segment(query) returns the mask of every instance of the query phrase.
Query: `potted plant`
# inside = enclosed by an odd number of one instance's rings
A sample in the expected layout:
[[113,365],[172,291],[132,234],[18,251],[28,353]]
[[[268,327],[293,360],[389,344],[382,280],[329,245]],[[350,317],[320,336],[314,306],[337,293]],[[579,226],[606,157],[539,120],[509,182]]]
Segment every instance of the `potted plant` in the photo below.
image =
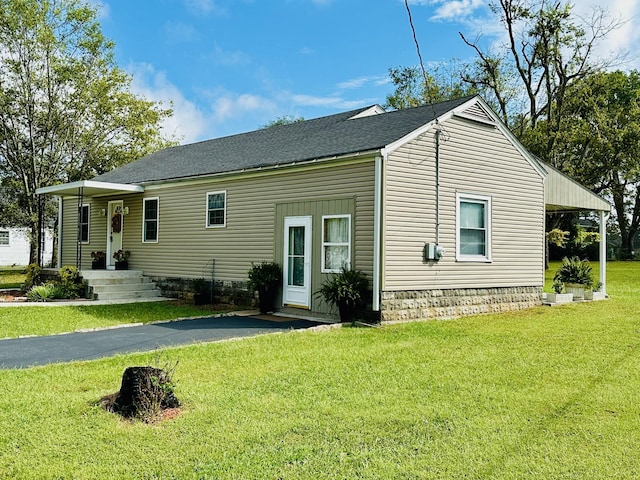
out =
[[130,251],[119,249],[112,255],[115,260],[115,270],[128,270],[128,259],[130,256]]
[[565,257],[562,262],[554,277],[554,281],[558,281],[564,284],[567,293],[573,293],[574,300],[580,300],[584,299],[584,290],[593,288],[594,282],[592,275],[592,268],[587,259],[581,260],[577,255],[571,258]]
[[555,280],[553,284],[553,293],[546,293],[546,299],[548,303],[553,303],[557,304],[562,303],[567,303],[573,301],[573,293],[563,293],[565,287],[563,283],[559,280]]
[[93,251],[91,252],[92,264],[92,269],[96,270],[97,269],[105,269],[106,267],[106,253],[103,251]]
[[338,307],[341,322],[352,322],[365,306],[368,292],[368,280],[364,272],[344,268],[340,273],[335,274],[322,284],[316,295],[320,296],[330,305]]
[[274,262],[264,261],[258,264],[252,263],[251,269],[248,272],[248,288],[253,292],[257,291],[259,300],[259,309],[261,313],[266,313],[275,311],[275,304],[278,292],[282,282],[282,271],[280,265]]
[[605,293],[601,291],[602,287],[602,282],[597,282],[593,287],[593,289],[585,290],[585,300],[602,300],[606,298]]

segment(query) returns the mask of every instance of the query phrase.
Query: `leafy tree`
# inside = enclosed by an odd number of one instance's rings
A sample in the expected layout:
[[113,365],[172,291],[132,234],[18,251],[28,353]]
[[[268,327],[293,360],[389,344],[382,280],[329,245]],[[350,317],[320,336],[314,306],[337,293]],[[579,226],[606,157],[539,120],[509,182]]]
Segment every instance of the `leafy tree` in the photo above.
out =
[[304,117],[296,117],[289,115],[284,115],[273,120],[268,122],[259,128],[268,128],[296,123],[304,121]]
[[0,219],[4,224],[28,227],[32,233],[31,263],[36,260],[42,227],[52,223],[52,209],[46,204],[52,200],[35,196],[36,188],[53,184],[90,178],[170,144],[159,132],[160,122],[172,112],[129,92],[131,78],[114,64],[113,44],[102,35],[97,18],[97,8],[80,0],[4,0],[0,5],[0,49],[2,60],[0,67],[0,185],[3,190]]
[[[569,174],[591,188],[594,192],[606,195],[613,201],[619,233],[622,239],[622,257],[631,258],[632,240],[640,228],[640,71],[626,72],[618,71],[613,72],[600,72],[575,83],[570,87],[564,107],[565,113],[560,120],[553,154],[555,163],[560,165]],[[527,133],[527,142],[534,148],[545,148],[544,132],[548,129],[546,121],[541,121],[536,130]]]
[[623,237],[623,250],[630,254],[630,241],[638,226],[637,182],[634,175],[637,144],[632,143],[635,134],[635,113],[626,118],[622,113],[623,100],[634,96],[633,79],[626,83],[622,80],[607,93],[603,81],[607,76],[603,72],[621,59],[620,54],[604,60],[595,58],[594,50],[598,43],[621,24],[611,18],[605,9],[593,8],[591,18],[584,20],[574,14],[572,5],[566,1],[530,0],[495,0],[490,6],[493,12],[500,19],[507,41],[492,51],[482,50],[478,39],[471,41],[460,32],[462,40],[476,51],[477,58],[474,67],[463,76],[464,80],[488,92],[502,119],[529,150],[598,193],[611,195],[615,203],[620,232]]
[[465,83],[461,80],[460,75],[454,72],[446,73],[440,69],[436,69],[430,74],[423,75],[420,67],[411,66],[407,67],[395,67],[389,69],[389,76],[396,89],[392,94],[387,95],[385,107],[397,110],[453,99],[476,93],[478,93],[478,89],[474,86]]
[[594,57],[594,49],[601,40],[621,24],[611,19],[605,10],[595,8],[590,19],[586,21],[577,18],[572,11],[572,5],[566,1],[530,0],[498,0],[489,4],[492,12],[499,18],[507,38],[506,42],[492,51],[485,51],[480,47],[479,38],[472,41],[460,32],[461,39],[475,50],[477,57],[474,67],[462,76],[465,81],[490,93],[493,101],[498,107],[499,115],[518,137],[522,137],[525,130],[535,129],[541,120],[547,123],[547,137],[546,152],[551,152],[564,114],[564,107],[571,85],[611,65],[618,59],[598,60]]

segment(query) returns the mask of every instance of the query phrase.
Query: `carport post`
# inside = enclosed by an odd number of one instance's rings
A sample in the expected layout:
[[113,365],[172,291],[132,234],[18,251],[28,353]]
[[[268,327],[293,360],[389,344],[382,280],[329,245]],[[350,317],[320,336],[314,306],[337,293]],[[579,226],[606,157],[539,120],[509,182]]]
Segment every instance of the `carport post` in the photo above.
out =
[[82,268],[82,224],[81,226],[82,214],[83,192],[84,191],[82,185],[78,189],[77,221],[76,256],[76,266],[80,271]]
[[606,273],[607,251],[607,230],[606,226],[608,217],[609,216],[607,212],[601,209],[599,212],[600,229],[599,233],[600,237],[599,260],[600,272],[601,291],[606,295]]

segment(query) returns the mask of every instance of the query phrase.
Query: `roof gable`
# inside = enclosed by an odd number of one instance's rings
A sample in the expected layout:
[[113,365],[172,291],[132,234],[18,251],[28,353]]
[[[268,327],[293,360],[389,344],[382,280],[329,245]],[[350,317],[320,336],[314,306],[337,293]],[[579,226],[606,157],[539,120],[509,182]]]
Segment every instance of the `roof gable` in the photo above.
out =
[[491,113],[490,109],[480,101],[476,101],[467,106],[463,109],[454,113],[456,116],[470,120],[486,124],[495,125],[496,122]]

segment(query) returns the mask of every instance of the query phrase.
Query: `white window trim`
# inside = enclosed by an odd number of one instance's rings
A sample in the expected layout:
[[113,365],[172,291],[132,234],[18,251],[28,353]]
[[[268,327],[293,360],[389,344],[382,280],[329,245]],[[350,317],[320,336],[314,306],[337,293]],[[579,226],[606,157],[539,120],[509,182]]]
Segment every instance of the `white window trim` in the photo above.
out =
[[[226,189],[221,191],[206,192],[205,215],[205,228],[225,228],[227,219],[227,193]],[[215,195],[217,194],[223,194],[224,196],[223,224],[219,225],[209,225],[209,212],[208,203],[209,205],[208,199],[210,195]]]
[[[91,205],[87,203],[83,204],[81,204],[80,208],[83,209],[81,208],[87,207],[87,240],[85,241],[81,241],[82,244],[90,244],[90,240],[91,220]],[[81,218],[81,213],[78,217],[78,220],[82,219]]]
[[[159,237],[159,197],[148,197],[142,199],[143,206],[142,219],[142,243],[158,243]],[[156,213],[156,240],[146,240],[145,236],[146,214],[146,201],[156,200],[157,204]]]
[[321,273],[338,273],[342,270],[331,269],[325,268],[325,262],[326,258],[325,251],[325,247],[330,246],[345,246],[343,242],[338,243],[330,242],[325,242],[325,219],[342,218],[348,218],[348,239],[347,244],[348,250],[346,267],[350,269],[351,263],[352,242],[351,219],[351,214],[341,214],[337,215],[322,215],[322,231],[321,235],[322,243],[321,257],[322,257]]
[[11,232],[8,230],[0,230],[0,233],[6,233],[7,235],[7,243],[0,243],[0,247],[9,247],[11,244]]
[[[488,263],[492,262],[492,248],[491,244],[492,234],[492,199],[490,196],[474,194],[460,193],[456,193],[456,261],[465,262],[479,262]],[[460,248],[460,202],[472,202],[485,204],[486,245],[486,255],[462,255]]]

